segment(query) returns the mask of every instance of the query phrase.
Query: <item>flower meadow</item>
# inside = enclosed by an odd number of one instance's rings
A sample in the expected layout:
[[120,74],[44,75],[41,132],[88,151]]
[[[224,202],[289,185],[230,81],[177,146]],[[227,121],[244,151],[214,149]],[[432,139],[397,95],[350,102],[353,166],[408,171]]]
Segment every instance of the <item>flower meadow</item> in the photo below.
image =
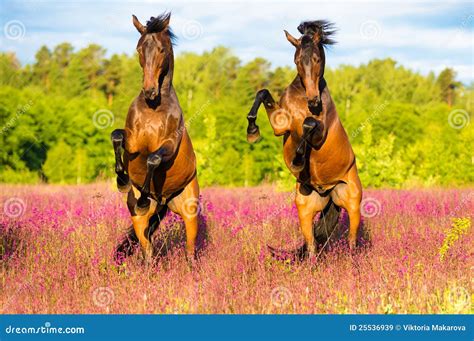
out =
[[[293,193],[279,191],[271,186],[244,188],[209,188],[202,190],[200,209],[200,258],[191,270],[184,256],[184,227],[180,218],[169,212],[152,238],[159,255],[152,266],[145,266],[138,251],[119,265],[114,261],[114,250],[131,223],[124,196],[117,191],[111,182],[83,186],[60,186],[50,185],[18,186],[2,185],[0,200],[2,204],[0,223],[0,305],[3,314],[20,313],[32,314],[49,313],[81,314],[85,313],[222,314],[337,314],[472,313],[472,290],[474,241],[471,224],[474,213],[474,189],[388,190],[365,190],[362,210],[364,227],[371,239],[353,255],[349,252],[344,238],[327,245],[317,258],[300,262],[291,262],[272,259],[267,246],[290,249],[302,244]],[[340,219],[340,236],[347,227],[347,216],[343,213]]]

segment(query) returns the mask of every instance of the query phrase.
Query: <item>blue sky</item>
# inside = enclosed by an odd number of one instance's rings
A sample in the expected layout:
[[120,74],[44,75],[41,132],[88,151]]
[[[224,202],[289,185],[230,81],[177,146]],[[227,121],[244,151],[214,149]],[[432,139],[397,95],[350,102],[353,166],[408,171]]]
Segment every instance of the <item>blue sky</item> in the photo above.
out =
[[171,25],[178,37],[177,53],[184,51],[202,52],[218,45],[229,46],[244,63],[258,56],[270,60],[273,66],[292,65],[294,48],[285,40],[283,29],[297,36],[296,26],[303,20],[324,18],[335,22],[339,30],[336,37],[338,44],[329,50],[327,63],[331,68],[341,64],[359,65],[373,58],[391,57],[403,65],[424,74],[433,71],[437,73],[445,67],[452,67],[458,72],[458,79],[466,83],[474,82],[474,1],[371,1],[367,2],[351,1],[253,1],[92,1],[81,0],[65,1],[43,1],[1,0],[0,15],[2,31],[0,51],[15,51],[22,63],[32,63],[35,52],[43,43],[51,47],[64,41],[70,41],[77,49],[91,43],[98,43],[106,48],[109,55],[113,53],[134,53],[138,34],[130,21],[133,13],[144,23],[149,17],[167,10],[172,12]]

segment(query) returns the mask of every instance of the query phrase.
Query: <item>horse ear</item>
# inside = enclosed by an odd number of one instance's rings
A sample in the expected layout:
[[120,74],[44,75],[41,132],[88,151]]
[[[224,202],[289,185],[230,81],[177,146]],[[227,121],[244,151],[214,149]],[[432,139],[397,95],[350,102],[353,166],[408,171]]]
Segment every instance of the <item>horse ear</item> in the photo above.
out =
[[140,34],[143,34],[146,30],[146,29],[139,21],[135,15],[132,15],[133,20],[133,24]]
[[299,43],[298,40],[285,30],[284,31],[287,39],[293,46],[298,47]]
[[167,27],[169,26],[171,16],[171,12],[169,12],[164,19],[164,26]]

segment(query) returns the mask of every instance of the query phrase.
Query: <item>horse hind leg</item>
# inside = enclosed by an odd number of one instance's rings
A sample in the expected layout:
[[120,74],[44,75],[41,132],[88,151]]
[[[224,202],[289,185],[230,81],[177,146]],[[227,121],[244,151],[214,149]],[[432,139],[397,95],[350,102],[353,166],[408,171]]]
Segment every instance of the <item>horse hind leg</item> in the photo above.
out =
[[124,146],[125,136],[125,130],[121,129],[117,129],[112,132],[111,137],[112,142],[114,150],[115,158],[115,171],[117,175],[117,186],[119,191],[123,193],[129,192],[131,185],[129,177],[125,172],[125,168],[123,163],[122,154],[122,150]]
[[[114,254],[114,260],[117,265],[122,264],[125,259],[133,254],[139,244],[139,240],[135,232],[133,224],[127,229],[124,237],[116,247]],[[167,210],[167,205],[162,207],[158,214],[154,214],[149,218],[147,231],[146,229],[145,234],[151,241],[151,237],[158,227],[166,214]]]
[[199,187],[196,175],[193,180],[184,188],[183,192],[171,200],[168,205],[170,210],[179,215],[180,215],[184,222],[186,233],[186,257],[191,267],[197,258],[196,249],[196,241],[199,229],[198,219],[199,213]]
[[308,194],[305,190],[302,190],[302,184],[298,183],[297,182],[296,189],[295,203],[297,208],[301,231],[305,240],[305,243],[307,247],[307,252],[309,256],[314,256],[316,253],[316,242],[313,230],[313,221],[316,214],[324,209],[329,201],[329,198],[320,196],[317,192],[313,191]]
[[150,265],[153,257],[153,247],[151,241],[151,236],[158,225],[153,223],[158,209],[157,201],[152,200],[146,213],[142,215],[138,215],[135,210],[137,202],[137,199],[140,194],[139,190],[133,185],[128,194],[127,205],[130,213],[133,226],[133,234],[130,230],[130,235],[134,236],[135,244],[137,240],[140,245],[146,263]]

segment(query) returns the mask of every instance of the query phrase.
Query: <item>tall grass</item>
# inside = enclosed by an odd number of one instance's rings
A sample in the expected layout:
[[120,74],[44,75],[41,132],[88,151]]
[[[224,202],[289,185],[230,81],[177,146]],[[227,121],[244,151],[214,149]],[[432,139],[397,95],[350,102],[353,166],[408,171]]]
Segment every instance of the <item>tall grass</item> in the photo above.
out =
[[[86,186],[2,186],[0,202],[4,203],[0,220],[0,293],[1,313],[213,313],[337,313],[472,313],[472,262],[474,238],[470,227],[443,249],[452,218],[464,218],[471,222],[474,213],[473,190],[425,190],[421,191],[367,190],[364,195],[364,224],[371,234],[371,246],[351,256],[344,241],[335,245],[315,262],[292,264],[273,260],[267,251],[267,245],[290,248],[302,242],[291,193],[278,193],[271,187],[236,189],[209,188],[203,191],[201,213],[207,227],[207,240],[201,252],[200,265],[191,272],[185,259],[182,245],[184,236],[181,220],[173,215],[167,216],[155,238],[155,245],[166,245],[168,252],[151,267],[144,267],[139,252],[128,258],[121,267],[113,262],[113,250],[130,224],[130,218],[122,195],[110,184],[95,184]],[[345,215],[340,221],[347,223]]]

